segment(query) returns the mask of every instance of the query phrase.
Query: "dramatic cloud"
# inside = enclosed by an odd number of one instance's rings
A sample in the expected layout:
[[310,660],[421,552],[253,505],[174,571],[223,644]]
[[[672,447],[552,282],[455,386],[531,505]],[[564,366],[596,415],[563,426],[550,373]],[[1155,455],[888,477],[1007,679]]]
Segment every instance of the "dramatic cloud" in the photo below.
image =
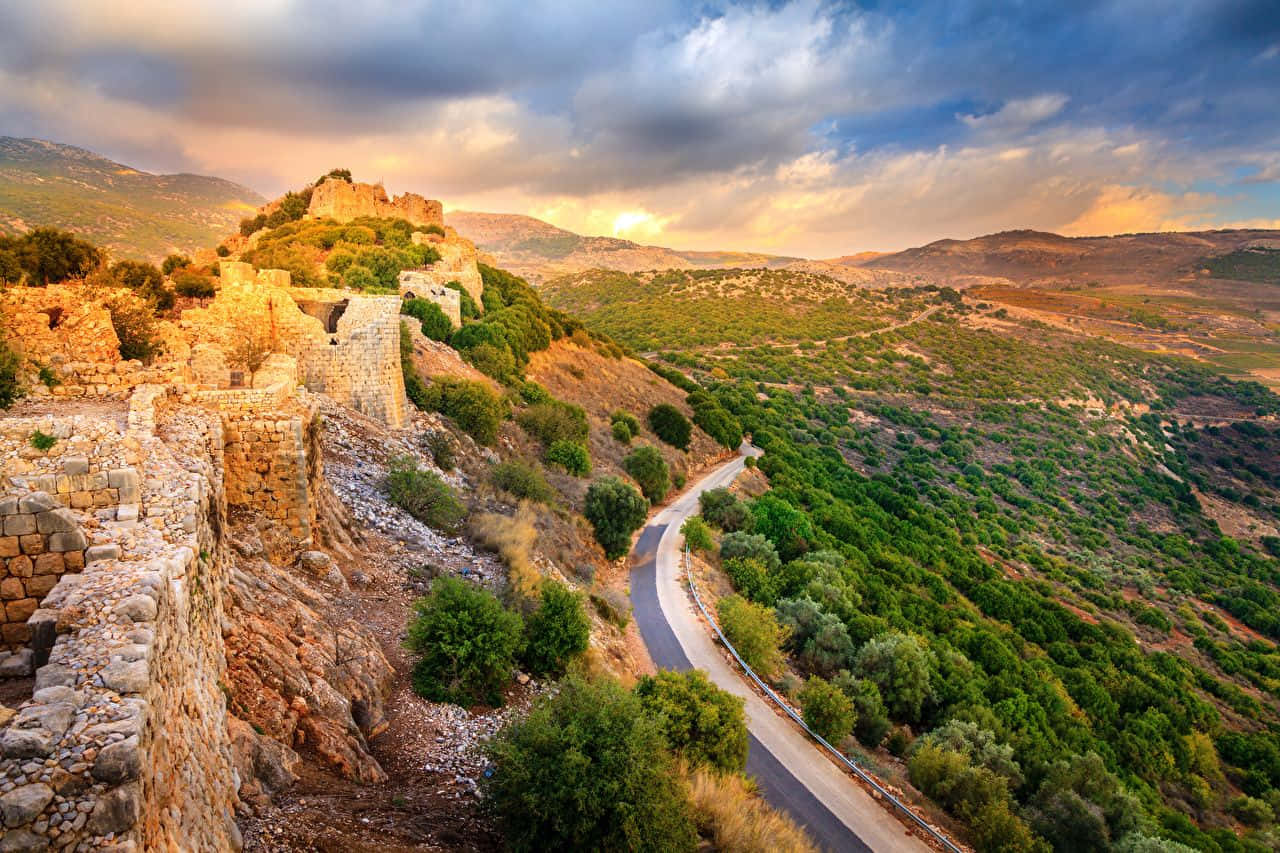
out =
[[1077,4],[1023,4],[1001,10],[982,0],[852,6],[818,1],[613,4],[578,0],[510,2],[200,0],[190,3],[18,0],[0,7],[0,133],[38,136],[81,145],[140,168],[214,172],[274,194],[341,164],[367,179],[440,197],[451,207],[531,213],[572,229],[693,248],[740,248],[826,256],[1017,227],[1036,227],[1077,234],[1274,221],[1280,208],[1279,13],[1271,0],[1189,0],[1175,6],[1143,0],[1084,0]]

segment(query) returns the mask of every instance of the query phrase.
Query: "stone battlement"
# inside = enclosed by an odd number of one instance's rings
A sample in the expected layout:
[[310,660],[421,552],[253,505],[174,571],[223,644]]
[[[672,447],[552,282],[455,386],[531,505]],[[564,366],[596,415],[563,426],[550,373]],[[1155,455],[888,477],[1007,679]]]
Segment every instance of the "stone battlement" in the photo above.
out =
[[406,193],[391,200],[381,185],[353,183],[337,178],[328,178],[313,189],[307,216],[314,218],[330,218],[343,223],[362,217],[387,218],[402,218],[419,227],[444,226],[442,203],[413,193]]

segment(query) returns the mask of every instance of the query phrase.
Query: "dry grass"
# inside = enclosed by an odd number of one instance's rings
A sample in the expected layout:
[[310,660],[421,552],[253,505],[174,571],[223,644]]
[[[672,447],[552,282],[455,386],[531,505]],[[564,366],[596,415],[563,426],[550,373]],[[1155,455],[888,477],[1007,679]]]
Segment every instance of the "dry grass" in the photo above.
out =
[[534,545],[537,540],[536,511],[529,502],[522,502],[513,517],[497,513],[486,513],[473,517],[470,524],[470,530],[476,541],[498,554],[508,569],[508,580],[510,589],[515,596],[528,599],[536,595],[541,578],[540,573],[533,564],[532,555]]
[[726,853],[817,853],[817,848],[791,819],[772,808],[755,792],[751,783],[740,775],[722,775],[703,769],[686,772],[691,800],[700,832],[711,840],[716,850]]

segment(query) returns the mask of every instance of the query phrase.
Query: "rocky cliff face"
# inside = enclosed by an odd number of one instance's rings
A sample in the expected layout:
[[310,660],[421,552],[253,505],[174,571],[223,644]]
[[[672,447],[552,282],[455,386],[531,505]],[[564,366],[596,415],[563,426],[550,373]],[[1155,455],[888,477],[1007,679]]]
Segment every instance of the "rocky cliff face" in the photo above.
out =
[[402,218],[419,227],[434,225],[442,227],[444,222],[442,205],[439,201],[425,198],[413,193],[405,193],[390,200],[383,186],[349,182],[331,177],[314,188],[308,210],[310,216],[318,218],[331,218],[343,223],[362,217],[389,218]]

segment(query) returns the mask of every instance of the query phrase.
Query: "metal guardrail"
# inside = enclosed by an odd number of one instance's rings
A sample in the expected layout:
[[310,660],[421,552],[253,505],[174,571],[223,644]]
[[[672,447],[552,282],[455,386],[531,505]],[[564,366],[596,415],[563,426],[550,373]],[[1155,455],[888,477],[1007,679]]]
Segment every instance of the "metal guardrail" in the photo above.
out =
[[961,849],[917,815],[912,809],[887,790],[849,758],[806,725],[802,718],[761,679],[740,655],[721,630],[717,622],[711,615],[700,598],[689,562],[689,549],[686,543],[683,552],[683,565],[690,590],[698,607],[713,629],[719,640],[728,650],[748,677],[782,710],[810,736],[860,779],[872,788],[920,829],[951,853],[964,853]]

